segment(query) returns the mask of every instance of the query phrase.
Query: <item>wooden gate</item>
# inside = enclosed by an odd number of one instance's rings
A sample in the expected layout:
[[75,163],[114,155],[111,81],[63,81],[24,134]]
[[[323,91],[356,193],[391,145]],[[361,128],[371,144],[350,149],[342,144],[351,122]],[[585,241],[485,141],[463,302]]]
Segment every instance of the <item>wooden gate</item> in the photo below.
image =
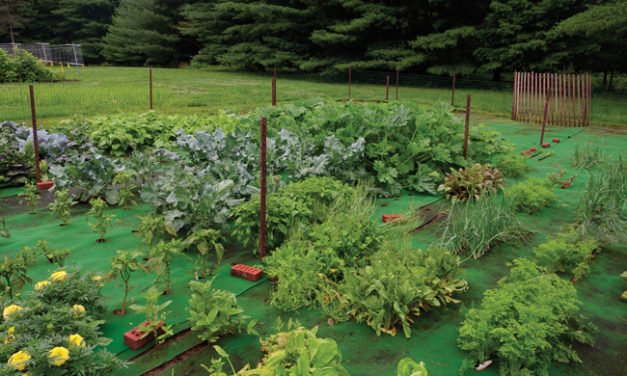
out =
[[530,72],[515,72],[514,78],[512,120],[542,124],[545,101],[548,102],[547,124],[554,125],[576,127],[588,126],[590,122],[591,76],[587,73],[578,75]]

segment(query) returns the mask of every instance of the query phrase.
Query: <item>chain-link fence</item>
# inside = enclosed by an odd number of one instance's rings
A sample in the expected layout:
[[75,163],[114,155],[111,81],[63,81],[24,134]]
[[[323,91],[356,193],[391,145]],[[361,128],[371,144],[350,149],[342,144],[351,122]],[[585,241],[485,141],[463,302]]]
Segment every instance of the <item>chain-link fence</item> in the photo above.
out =
[[49,43],[30,43],[26,44],[18,43],[0,43],[0,48],[11,54],[15,54],[17,50],[23,50],[28,52],[39,59],[45,64],[61,64],[73,66],[84,66],[81,44],[50,45]]

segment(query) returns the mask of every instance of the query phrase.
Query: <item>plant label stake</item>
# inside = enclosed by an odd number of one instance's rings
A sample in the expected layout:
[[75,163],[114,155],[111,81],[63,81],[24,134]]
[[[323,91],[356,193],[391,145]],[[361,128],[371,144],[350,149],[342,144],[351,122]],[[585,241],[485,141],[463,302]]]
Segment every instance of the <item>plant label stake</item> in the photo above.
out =
[[274,68],[274,73],[272,81],[272,106],[276,106],[276,68]]
[[266,119],[264,116],[261,120],[261,138],[260,142],[261,154],[260,168],[261,172],[260,181],[260,262],[262,262],[266,252],[266,192],[267,190],[266,183]]
[[389,87],[390,77],[391,76],[387,75],[386,84],[386,102],[389,98]]
[[396,98],[394,99],[398,100],[399,83],[399,70],[397,67],[396,72]]
[[149,71],[149,86],[150,104],[150,110],[153,110],[153,87],[152,72],[152,68],[150,68]]
[[456,78],[456,73],[454,70],[453,74],[452,83],[452,97],[451,104],[454,108],[455,105],[454,104],[455,86]]
[[543,123],[542,127],[540,144],[543,145],[543,141],[545,130],[546,123],[547,119],[547,113],[549,101],[548,96],[545,102],[543,118]]
[[350,64],[349,66],[349,70],[348,87],[348,98],[350,101],[351,95],[351,87],[352,69]]
[[36,178],[38,184],[40,181],[40,171],[39,160],[38,143],[37,128],[35,106],[34,93],[33,84],[29,85],[30,98],[31,112],[32,117],[33,139],[33,143],[35,156],[35,160]]
[[471,96],[469,93],[467,96],[466,114],[465,123],[464,145],[463,153],[464,159],[467,159],[468,139],[469,129],[470,103],[471,103]]

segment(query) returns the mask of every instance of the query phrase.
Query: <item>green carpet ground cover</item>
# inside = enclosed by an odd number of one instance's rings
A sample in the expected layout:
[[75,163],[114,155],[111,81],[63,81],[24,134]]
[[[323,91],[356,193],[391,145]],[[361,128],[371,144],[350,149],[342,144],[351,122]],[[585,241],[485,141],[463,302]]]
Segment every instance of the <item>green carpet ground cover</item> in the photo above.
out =
[[[407,356],[424,361],[431,375],[456,375],[465,355],[457,346],[457,330],[463,318],[463,308],[453,305],[423,314],[413,326],[412,337],[408,340],[401,335],[377,337],[371,327],[351,321],[331,324],[321,312],[302,310],[283,312],[266,304],[271,286],[268,281],[253,283],[231,277],[228,270],[231,262],[243,262],[251,265],[257,262],[251,252],[231,247],[213,285],[234,292],[246,313],[259,321],[258,330],[262,336],[272,333],[275,320],[280,316],[284,323],[290,318],[299,320],[305,327],[320,326],[319,336],[331,338],[338,342],[347,370],[354,375],[393,375],[398,361]],[[522,223],[534,232],[529,241],[517,247],[498,246],[479,260],[467,259],[463,265],[471,289],[460,297],[465,307],[478,304],[485,290],[493,287],[507,271],[506,262],[520,256],[532,257],[532,248],[577,219],[575,212],[590,172],[571,168],[571,158],[577,145],[584,146],[590,143],[600,143],[608,155],[619,156],[627,145],[624,133],[587,129],[549,128],[544,139],[560,138],[560,143],[551,145],[543,154],[529,160],[530,176],[545,177],[547,173],[565,169],[564,179],[575,174],[579,174],[570,188],[556,191],[559,200],[549,207],[531,215],[520,214]],[[625,323],[625,303],[618,299],[625,282],[618,276],[625,268],[626,244],[613,244],[604,249],[594,260],[590,274],[576,285],[585,313],[600,330],[594,347],[583,346],[577,349],[584,364],[553,364],[550,375],[622,375],[627,371],[622,354],[627,346]],[[64,227],[43,208],[34,215],[27,214],[26,208],[8,209],[7,223],[12,235],[12,239],[0,239],[2,254],[13,255],[24,246],[36,247],[37,240],[49,240],[51,248],[68,248],[70,252],[65,264],[79,266],[84,270],[106,271],[111,258],[117,249],[132,250],[140,246],[140,240],[131,231],[140,223],[136,217],[149,211],[149,205],[140,205],[129,210],[109,209],[116,216],[114,229],[107,233],[105,243],[96,243],[97,236],[85,223],[86,206],[77,207],[73,212],[72,225]],[[122,289],[113,281],[103,286],[103,293],[108,299],[108,312],[104,335],[114,340],[107,348],[124,359],[130,359],[146,350],[132,351],[122,344],[122,333],[139,324],[141,317],[130,312],[123,316],[116,316],[111,313],[121,305]],[[171,295],[160,297],[160,302],[171,299],[175,302],[169,307],[168,324],[176,324],[175,332],[188,328],[186,307],[190,294],[188,282],[194,278],[190,261],[181,258],[175,262],[172,271],[173,281]],[[192,333],[159,347],[138,358],[129,368],[115,373],[121,375],[139,375],[173,358],[180,353],[200,343]],[[438,196],[405,194],[401,197],[378,200],[378,209],[372,220],[380,222],[382,214],[399,214],[427,205],[435,212],[449,205]],[[501,133],[502,137],[515,143],[517,152],[539,144],[539,127],[504,121],[478,119]],[[218,344],[230,353],[237,369],[246,363],[255,364],[260,356],[258,338],[250,335],[233,335],[220,340]],[[210,345],[163,372],[168,375],[201,375],[200,363],[208,364],[217,355]],[[424,248],[439,239],[442,231],[439,222],[430,225],[412,235],[412,245]],[[137,296],[153,284],[154,276],[138,273],[131,277],[131,284],[136,286],[130,296]],[[47,278],[53,268],[41,257],[38,263],[28,270],[34,282]],[[0,190],[3,202],[10,202],[18,190]],[[493,365],[483,374],[496,376],[499,365]],[[508,187],[523,179],[507,179]]]
[[[201,70],[153,68],[154,92],[154,109],[161,113],[216,113],[222,109],[232,109],[238,112],[246,112],[254,108],[271,103],[271,74],[233,72],[216,66]],[[81,82],[40,83],[35,85],[38,119],[41,124],[50,124],[57,120],[75,116],[89,116],[122,112],[143,112],[149,109],[148,68],[88,67],[81,69]],[[316,81],[311,76],[280,74],[277,81],[277,100],[279,104],[314,96],[329,100],[345,100],[348,95],[347,83]],[[512,92],[508,91],[458,88],[456,92],[456,105],[465,108],[466,94],[472,94],[472,112],[507,118],[511,116]],[[624,94],[594,91],[591,110],[591,121],[592,125],[623,126],[627,123],[627,101]],[[28,84],[0,84],[0,120],[30,121],[30,104],[28,96]],[[450,88],[400,87],[399,100],[427,105],[431,105],[438,100],[450,103],[451,93]],[[385,81],[378,85],[353,83],[351,90],[352,98],[356,100],[376,101],[385,100]],[[74,69],[64,69],[66,79],[77,79],[77,74]],[[56,66],[53,70],[61,72]]]

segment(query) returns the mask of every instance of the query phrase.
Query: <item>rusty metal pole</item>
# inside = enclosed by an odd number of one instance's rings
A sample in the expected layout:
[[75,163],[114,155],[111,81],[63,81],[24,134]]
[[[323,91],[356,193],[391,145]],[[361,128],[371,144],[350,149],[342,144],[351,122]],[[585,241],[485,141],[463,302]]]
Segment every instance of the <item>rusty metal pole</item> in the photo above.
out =
[[389,89],[390,77],[391,76],[387,75],[386,80],[386,101],[390,100],[389,99]]
[[544,109],[543,122],[541,136],[540,145],[544,144],[543,143],[544,136],[547,118],[547,113],[549,102],[548,97],[545,101]]
[[396,68],[396,98],[395,98],[398,102],[399,84],[399,70],[400,69]]
[[33,142],[35,157],[35,164],[37,184],[40,182],[40,176],[39,157],[38,144],[37,127],[35,106],[34,93],[33,84],[29,85],[30,97],[31,110],[32,118],[33,138]]
[[455,92],[456,74],[455,70],[453,73],[452,84],[452,97],[451,104],[454,108],[455,105],[454,102]]
[[350,64],[349,66],[349,70],[348,87],[348,98],[350,101],[351,97],[351,84],[352,72],[352,68]]
[[149,71],[149,82],[150,100],[150,110],[153,110],[153,83],[152,72],[152,68],[150,68]]
[[467,96],[466,114],[465,123],[464,145],[463,153],[464,159],[467,159],[468,139],[469,131],[470,103],[471,105],[471,96],[469,93]]
[[260,251],[260,262],[263,262],[263,259],[266,253],[266,194],[267,192],[266,179],[266,119],[264,116],[261,120],[261,134],[260,147],[261,151],[260,166],[261,173],[260,180],[260,243],[259,247]]
[[274,73],[272,81],[272,106],[276,106],[276,68],[274,68]]

